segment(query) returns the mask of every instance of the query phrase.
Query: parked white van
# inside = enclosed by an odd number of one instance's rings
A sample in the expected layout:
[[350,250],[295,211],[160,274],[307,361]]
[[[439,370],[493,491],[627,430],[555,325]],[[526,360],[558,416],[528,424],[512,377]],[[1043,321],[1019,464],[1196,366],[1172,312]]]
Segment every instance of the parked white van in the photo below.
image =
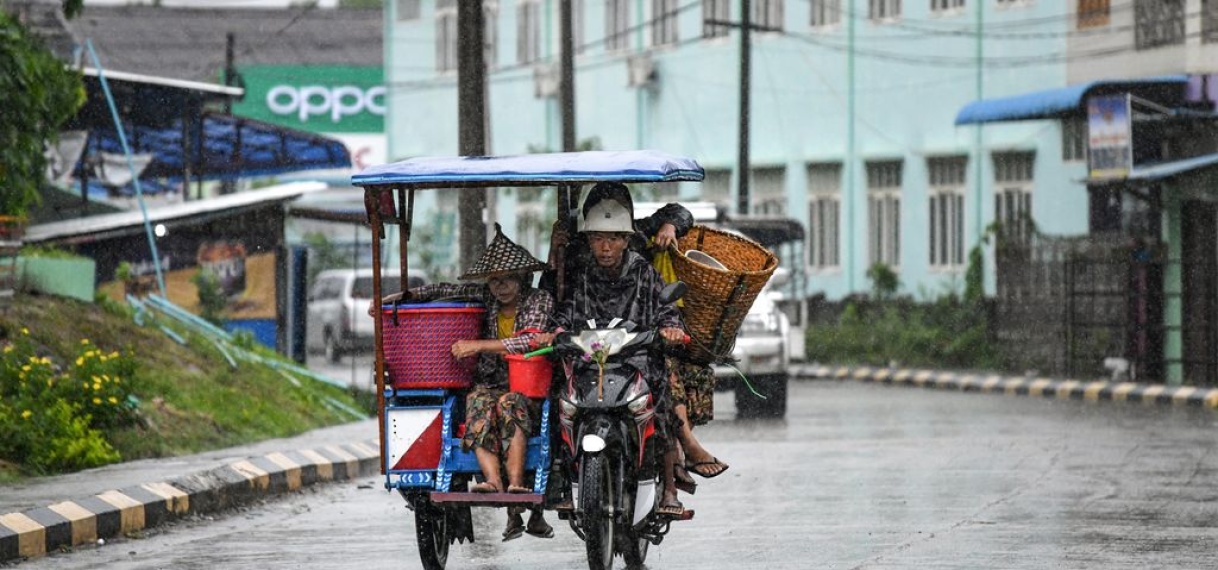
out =
[[[324,352],[328,362],[337,362],[346,354],[358,351],[370,351],[374,346],[374,321],[367,313],[372,297],[372,268],[326,270],[319,273],[308,297],[306,336],[306,349],[311,353]],[[408,287],[412,288],[427,284],[426,272],[418,269],[410,269],[408,273]],[[397,288],[389,289],[399,284],[401,280],[394,278],[383,278],[382,282],[387,290],[382,291],[382,295],[397,292]]]

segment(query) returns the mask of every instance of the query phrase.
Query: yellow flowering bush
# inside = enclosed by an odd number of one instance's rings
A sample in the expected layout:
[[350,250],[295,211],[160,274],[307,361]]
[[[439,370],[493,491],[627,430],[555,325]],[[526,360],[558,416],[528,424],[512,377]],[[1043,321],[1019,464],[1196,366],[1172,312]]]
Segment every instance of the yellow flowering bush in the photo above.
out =
[[26,328],[22,328],[18,334],[0,343],[0,458],[23,464],[35,473],[50,473],[74,470],[115,462],[121,458],[104,437],[105,428],[131,424],[136,418],[130,383],[135,371],[135,359],[118,352],[105,352],[83,338],[75,361],[60,364],[38,354]]

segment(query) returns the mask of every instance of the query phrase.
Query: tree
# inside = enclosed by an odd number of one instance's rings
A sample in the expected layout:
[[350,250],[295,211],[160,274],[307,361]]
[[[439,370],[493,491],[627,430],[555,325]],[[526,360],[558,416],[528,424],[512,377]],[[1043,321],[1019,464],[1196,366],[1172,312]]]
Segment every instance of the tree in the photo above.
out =
[[[0,11],[0,70],[0,95],[4,100],[5,111],[0,114],[0,214],[23,215],[38,199],[46,168],[45,145],[56,138],[61,125],[73,116],[85,101],[85,91],[80,75],[61,62],[8,13]],[[84,0],[65,0],[62,6],[66,15],[72,17],[80,12]]]

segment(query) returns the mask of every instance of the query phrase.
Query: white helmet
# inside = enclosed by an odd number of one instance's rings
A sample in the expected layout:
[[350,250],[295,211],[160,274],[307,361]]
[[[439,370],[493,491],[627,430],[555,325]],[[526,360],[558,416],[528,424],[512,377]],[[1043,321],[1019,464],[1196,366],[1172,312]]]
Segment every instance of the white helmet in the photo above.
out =
[[630,233],[634,232],[632,215],[630,211],[616,200],[606,199],[598,202],[585,210],[581,225],[581,232],[599,232]]

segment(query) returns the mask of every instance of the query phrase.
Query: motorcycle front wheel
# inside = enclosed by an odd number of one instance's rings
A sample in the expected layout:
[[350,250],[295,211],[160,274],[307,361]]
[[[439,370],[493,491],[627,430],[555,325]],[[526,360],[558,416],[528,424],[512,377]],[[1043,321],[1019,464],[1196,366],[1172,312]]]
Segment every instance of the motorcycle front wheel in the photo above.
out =
[[606,458],[599,454],[592,454],[583,458],[582,473],[582,483],[579,494],[579,503],[589,565],[589,570],[611,570],[614,552],[614,525],[613,477]]

